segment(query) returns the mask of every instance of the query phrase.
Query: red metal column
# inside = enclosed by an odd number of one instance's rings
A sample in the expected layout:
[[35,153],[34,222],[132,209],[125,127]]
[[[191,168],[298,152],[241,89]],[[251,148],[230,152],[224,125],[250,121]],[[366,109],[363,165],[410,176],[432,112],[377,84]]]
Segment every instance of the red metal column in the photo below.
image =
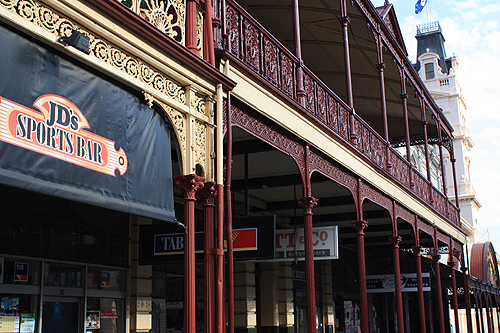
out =
[[404,324],[403,305],[401,283],[400,265],[399,254],[399,244],[402,240],[402,237],[398,236],[396,229],[396,234],[392,236],[389,236],[389,240],[393,246],[394,273],[395,293],[397,319],[398,332],[404,333]]
[[425,105],[425,101],[424,101],[422,96],[419,96],[420,105],[421,111],[422,123],[424,134],[424,148],[426,161],[427,179],[430,183],[431,181],[431,176],[430,161],[429,157],[428,140],[428,134],[427,127],[428,123],[426,120]]
[[232,215],[231,192],[232,162],[232,119],[230,110],[231,100],[231,95],[229,91],[227,94],[227,109],[226,120],[227,136],[226,169],[225,189],[226,193],[226,208],[227,220],[226,229],[228,240],[228,251],[227,260],[228,264],[227,268],[228,282],[228,328],[230,333],[234,333],[234,270],[232,228]]
[[312,217],[312,210],[317,204],[318,199],[311,196],[307,197],[301,198],[298,199],[298,205],[304,209],[304,236],[306,275],[306,279],[307,315],[307,321],[308,333],[316,333],[316,311],[315,288],[314,260],[313,255],[313,240]]
[[186,19],[185,24],[186,28],[185,33],[185,46],[191,51],[197,55],[199,55],[199,51],[197,45],[197,4],[195,0],[186,0]]
[[[451,269],[452,288],[453,292],[453,305],[455,314],[454,318],[455,324],[455,332],[460,332],[459,324],[458,309],[458,299],[457,292],[456,275],[455,268],[454,270],[455,262],[453,261],[448,261],[448,265]],[[450,248],[451,250],[451,245]]]
[[438,135],[439,145],[440,159],[442,176],[443,186],[443,193],[447,198],[447,191],[446,176],[444,163],[442,146],[443,146],[442,134],[441,131],[441,126],[439,121],[437,121]]
[[223,188],[223,184],[217,184],[217,194],[218,192],[217,200],[216,215],[217,219],[216,224],[216,254],[217,252],[216,261],[216,303],[215,307],[216,315],[216,332],[219,333],[225,332],[224,303],[224,239],[223,216],[224,208],[223,195],[221,195]]
[[233,235],[232,226],[232,219],[231,222],[228,218],[226,225],[225,232],[227,248],[227,268],[226,272],[227,278],[227,300],[228,306],[227,310],[228,314],[228,332],[230,333],[234,332],[234,271],[233,242],[232,233]]
[[[454,183],[455,203],[457,208],[460,208],[459,203],[458,190],[456,172],[456,160],[454,154],[454,145],[452,140],[451,147],[450,158],[452,165],[453,179]],[[459,224],[461,227],[461,222],[459,218]]]
[[348,26],[350,22],[350,19],[347,12],[347,7],[346,0],[341,0],[341,15],[340,22],[342,26],[343,39],[344,53],[344,61],[346,80],[346,90],[347,94],[348,104],[352,109],[354,108],[353,103],[352,80],[351,71],[350,56],[349,47],[348,30]]
[[355,143],[358,139],[354,124],[354,116],[355,112],[353,98],[352,83],[351,66],[350,62],[349,39],[348,26],[350,22],[350,18],[347,12],[347,5],[346,0],[341,0],[341,17],[339,20],[342,26],[343,41],[344,51],[344,60],[346,83],[347,103],[351,108],[349,116],[349,120],[350,136],[352,142]]
[[187,332],[196,332],[195,283],[195,210],[196,192],[204,186],[205,178],[192,174],[190,175],[182,175],[174,177],[174,184],[183,191],[184,199],[184,222],[186,227],[185,231],[184,252],[184,330]]
[[[421,248],[419,241],[418,235],[416,235],[416,241],[417,239],[416,245],[411,248],[415,256],[416,263],[417,277],[417,284],[418,296],[419,308],[420,330],[421,333],[426,333],[426,327],[425,306],[425,302],[423,288],[422,268],[421,261]],[[416,230],[417,234],[418,234],[418,228]],[[416,221],[416,216],[415,219]]]
[[367,292],[366,281],[365,249],[364,242],[364,230],[368,225],[368,221],[359,220],[357,221],[353,221],[352,224],[357,233],[358,260],[359,282],[360,304],[361,326],[361,333],[367,333],[369,332]]
[[486,315],[487,319],[488,331],[490,332],[494,331],[492,329],[491,316],[491,312],[489,298],[488,288],[486,288],[485,296],[486,306]]
[[376,36],[377,55],[377,59],[378,63],[376,66],[379,72],[379,83],[381,103],[382,118],[383,124],[383,129],[384,137],[385,141],[389,143],[388,123],[386,102],[385,81],[384,74],[385,64],[383,60],[382,42],[380,32],[375,32]]
[[462,272],[463,270],[464,287],[466,311],[467,327],[467,329],[468,333],[472,333],[473,332],[472,319],[472,313],[470,295],[469,278],[468,273],[468,269],[467,267],[463,267]]
[[[440,330],[441,332],[445,332],[445,326],[444,315],[443,304],[442,287],[440,269],[440,261],[439,263],[440,255],[435,253],[432,257],[433,260],[435,265],[437,297],[438,305],[437,303],[438,308],[439,324]],[[437,247],[437,241],[435,241],[436,243],[434,252],[436,253],[438,252]]]
[[400,97],[402,102],[405,131],[406,153],[407,155],[406,160],[411,163],[410,140],[409,130],[408,109],[407,101],[408,97],[406,87],[406,78],[404,68],[398,67],[400,74],[401,93]]
[[215,187],[215,182],[211,181],[206,183],[199,192],[204,202],[204,271],[205,279],[204,283],[205,289],[205,298],[204,302],[205,306],[205,333],[213,333],[215,328],[214,322],[215,308],[215,299],[214,295],[215,287],[215,260],[214,256],[215,252],[214,222],[216,190]]
[[303,63],[301,51],[301,46],[300,23],[300,13],[298,0],[293,0],[293,18],[294,38],[295,54],[299,61],[297,68],[297,95],[299,103],[303,106],[305,106],[304,76],[303,73]]
[[215,67],[215,62],[213,28],[213,9],[212,5],[211,0],[205,0],[204,5],[205,9],[204,22],[203,55],[203,59]]

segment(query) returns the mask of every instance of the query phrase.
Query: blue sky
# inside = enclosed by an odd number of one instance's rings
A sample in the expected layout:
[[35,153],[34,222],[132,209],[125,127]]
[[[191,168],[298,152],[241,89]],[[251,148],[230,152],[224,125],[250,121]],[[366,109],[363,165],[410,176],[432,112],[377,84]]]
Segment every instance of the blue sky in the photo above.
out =
[[[496,0],[427,0],[429,21],[439,21],[444,35],[447,57],[454,55],[460,60],[456,78],[463,90],[467,108],[465,112],[466,123],[475,145],[471,153],[471,181],[477,193],[477,197],[482,205],[478,218],[484,242],[488,240],[487,229],[496,251],[500,250],[500,213],[500,85],[496,82],[500,75],[500,2]],[[418,16],[414,12],[415,0],[392,0],[403,35],[410,59],[414,63],[416,59],[416,25],[427,23],[427,7]],[[374,0],[374,6],[383,6],[384,0]]]

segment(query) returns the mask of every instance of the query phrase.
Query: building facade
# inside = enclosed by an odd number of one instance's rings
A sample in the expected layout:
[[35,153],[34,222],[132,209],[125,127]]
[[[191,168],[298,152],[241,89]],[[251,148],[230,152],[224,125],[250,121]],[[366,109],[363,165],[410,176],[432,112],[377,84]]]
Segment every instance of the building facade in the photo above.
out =
[[[416,332],[450,332],[449,308],[466,307],[466,324],[454,323],[457,331],[473,330],[465,248],[467,234],[460,216],[459,203],[447,199],[450,191],[459,199],[452,128],[409,60],[392,4],[376,8],[367,0],[242,1],[146,0],[1,0],[0,14],[3,63],[0,73],[1,116],[0,173],[2,200],[1,296],[1,326],[24,332],[165,332]],[[424,172],[411,165],[411,146],[423,145]],[[452,179],[445,177],[445,156],[450,156]],[[439,166],[441,173],[431,174],[430,162]],[[489,309],[499,306],[491,296]]]
[[[454,139],[453,144],[456,161],[456,171],[458,195],[461,212],[462,229],[467,233],[467,244],[470,254],[467,258],[470,269],[469,285],[474,295],[472,298],[474,331],[482,332],[498,330],[498,321],[491,320],[498,317],[496,308],[488,309],[491,301],[490,288],[498,285],[498,266],[495,252],[493,246],[490,242],[481,243],[482,232],[478,220],[478,212],[481,206],[471,181],[470,167],[471,159],[471,150],[474,145],[466,123],[466,101],[457,78],[459,74],[459,62],[457,56],[447,57],[444,44],[445,40],[439,22],[431,22],[417,27],[417,60],[416,67],[422,80],[426,85],[434,99],[454,128]],[[453,174],[452,166],[448,155],[445,159],[446,180],[451,181]],[[412,150],[413,157],[422,155],[423,148],[419,146]],[[463,327],[466,322],[465,308],[458,313]],[[454,199],[453,192],[448,191],[450,199]],[[430,169],[439,169],[434,166]]]

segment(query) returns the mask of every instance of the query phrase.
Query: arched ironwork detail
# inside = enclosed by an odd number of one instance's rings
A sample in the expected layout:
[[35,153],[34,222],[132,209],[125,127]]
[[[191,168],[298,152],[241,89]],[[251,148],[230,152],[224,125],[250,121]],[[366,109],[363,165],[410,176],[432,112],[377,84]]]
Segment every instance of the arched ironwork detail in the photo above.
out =
[[246,110],[241,107],[231,104],[231,125],[238,127],[247,132],[260,139],[276,149],[290,156],[295,162],[298,168],[302,178],[303,184],[307,184],[306,179],[307,175],[306,175],[304,155],[305,148],[302,144],[279,132],[256,117]]

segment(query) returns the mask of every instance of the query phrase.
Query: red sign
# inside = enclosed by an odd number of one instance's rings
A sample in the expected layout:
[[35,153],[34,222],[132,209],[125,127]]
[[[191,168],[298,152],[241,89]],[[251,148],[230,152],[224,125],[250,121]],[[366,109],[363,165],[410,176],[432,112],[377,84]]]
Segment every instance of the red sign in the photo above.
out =
[[61,96],[53,95],[44,95],[35,100],[34,105],[39,111],[27,108],[0,96],[0,140],[9,143],[99,172],[115,176],[115,169],[119,170],[120,176],[125,173],[128,166],[127,156],[122,147],[116,152],[115,142],[91,132],[87,119],[75,104]]
[[252,250],[257,250],[257,228],[250,228],[248,229],[237,229],[233,230],[232,234],[233,244],[233,251]]
[[106,318],[112,318],[110,319],[118,318],[118,314],[116,310],[112,310],[110,311],[102,311],[100,312],[101,316],[101,319]]

